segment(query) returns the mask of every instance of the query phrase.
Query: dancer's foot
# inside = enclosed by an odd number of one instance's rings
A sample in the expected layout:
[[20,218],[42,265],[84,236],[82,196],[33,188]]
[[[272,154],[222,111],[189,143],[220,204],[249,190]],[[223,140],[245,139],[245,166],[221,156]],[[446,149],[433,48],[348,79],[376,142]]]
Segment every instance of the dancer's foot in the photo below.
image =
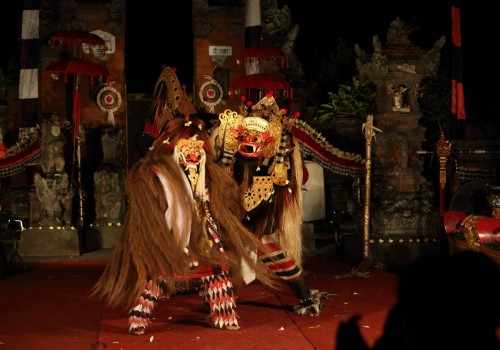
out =
[[329,294],[326,292],[319,292],[319,290],[310,290],[310,297],[305,299],[299,299],[298,305],[294,306],[293,310],[295,314],[303,316],[303,315],[308,316],[318,316],[324,308],[322,301],[329,298]]
[[228,325],[230,326],[226,326],[225,329],[226,330],[239,330],[241,327],[237,325]]
[[132,327],[129,329],[129,333],[133,335],[144,335],[146,330],[146,328],[144,327]]

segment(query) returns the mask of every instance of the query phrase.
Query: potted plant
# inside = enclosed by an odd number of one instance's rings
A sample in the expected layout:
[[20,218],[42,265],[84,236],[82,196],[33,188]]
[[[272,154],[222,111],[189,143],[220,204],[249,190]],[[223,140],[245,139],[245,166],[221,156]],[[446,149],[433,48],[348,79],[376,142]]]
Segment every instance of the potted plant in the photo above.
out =
[[328,92],[330,101],[319,106],[318,112],[318,116],[313,119],[318,128],[326,131],[326,136],[333,145],[346,151],[362,153],[364,143],[362,141],[363,137],[361,129],[362,123],[366,121],[367,115],[375,113],[376,102],[376,88],[375,84],[368,80],[361,82],[359,78],[354,75],[351,85],[340,85],[337,92]]

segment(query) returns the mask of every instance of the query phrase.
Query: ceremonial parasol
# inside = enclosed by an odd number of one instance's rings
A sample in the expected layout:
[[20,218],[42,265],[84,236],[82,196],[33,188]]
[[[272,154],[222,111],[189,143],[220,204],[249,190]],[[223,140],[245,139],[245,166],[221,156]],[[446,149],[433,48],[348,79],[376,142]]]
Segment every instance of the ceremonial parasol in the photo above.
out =
[[283,57],[285,56],[284,52],[277,48],[269,46],[254,46],[250,47],[247,47],[242,50],[239,55],[240,58],[255,57],[268,58]]
[[[76,76],[76,80],[73,98],[73,112],[72,114],[74,130],[73,137],[73,144],[79,132],[80,118],[80,105],[79,82],[81,76],[89,76],[91,85],[95,76],[101,76],[110,77],[108,70],[104,66],[94,63],[85,61],[79,57],[82,51],[79,46],[77,52],[77,57],[63,58],[50,64],[46,69],[46,73],[57,74],[64,74],[64,82],[66,83],[68,74]],[[69,50],[72,44],[86,44],[90,46],[103,46],[105,51],[105,40],[99,36],[91,32],[79,29],[71,29],[69,30],[59,31],[53,34],[50,40],[52,48],[56,42],[66,42]]]
[[275,64],[279,63],[282,68],[285,66],[285,61],[288,65],[288,63],[285,57],[285,53],[279,49],[274,47],[268,46],[253,46],[244,48],[239,54],[239,57],[244,59],[244,64],[247,65],[247,59],[258,59],[260,64],[264,64],[267,60],[271,60],[275,62]]
[[80,121],[80,104],[79,81],[81,76],[90,76],[90,82],[93,83],[94,77],[99,76],[109,77],[110,75],[107,69],[103,66],[95,63],[84,61],[83,59],[75,58],[62,58],[48,65],[44,72],[48,74],[64,74],[64,82],[67,83],[67,76],[72,75],[76,77],[76,80],[73,97],[73,114],[72,112],[74,130],[73,137],[74,142],[77,134],[78,136]]
[[241,88],[250,89],[278,90],[285,90],[287,97],[292,98],[292,89],[289,83],[285,79],[280,76],[276,75],[258,74],[249,75],[241,76],[233,81],[231,85],[232,88],[237,89]]
[[[285,53],[281,50],[275,47],[269,46],[251,46],[243,49],[238,56],[243,59],[247,74],[238,78],[231,83],[231,88],[236,89],[243,88],[248,89],[248,95],[250,95],[250,89],[256,89],[260,90],[259,95],[262,95],[263,90],[275,90],[273,91],[285,90],[284,97],[293,98],[291,86],[284,78],[274,72],[270,74],[265,74],[264,69],[267,66],[274,70],[279,66],[284,67],[286,60]],[[270,61],[274,62],[274,66],[269,64]],[[235,94],[231,93],[232,97]]]
[[88,62],[81,59],[75,58],[63,58],[52,63],[48,65],[45,71],[48,73],[60,74],[64,74],[64,82],[67,82],[67,75],[85,75],[90,77],[92,84],[94,76],[110,76],[108,70],[103,66],[96,63]]
[[105,51],[105,41],[97,35],[84,30],[68,30],[55,33],[51,38],[51,44],[53,48],[56,41],[67,43],[68,52],[72,43],[79,45],[76,51],[76,57],[62,58],[48,65],[45,71],[48,74],[55,75],[64,74],[64,81],[66,84],[68,75],[75,76],[73,99],[72,117],[73,121],[73,146],[76,146],[76,158],[78,171],[79,215],[79,219],[80,227],[83,227],[83,192],[81,180],[81,163],[80,132],[80,112],[81,114],[79,85],[81,76],[89,76],[92,84],[94,77],[99,76],[110,77],[108,70],[104,66],[91,62],[85,61],[80,57],[82,52],[81,45],[86,44],[90,46],[103,46]]
[[53,48],[56,42],[66,42],[69,50],[71,43],[87,44],[90,46],[103,46],[105,51],[105,41],[99,36],[90,32],[81,30],[68,30],[57,32],[52,36],[50,42]]

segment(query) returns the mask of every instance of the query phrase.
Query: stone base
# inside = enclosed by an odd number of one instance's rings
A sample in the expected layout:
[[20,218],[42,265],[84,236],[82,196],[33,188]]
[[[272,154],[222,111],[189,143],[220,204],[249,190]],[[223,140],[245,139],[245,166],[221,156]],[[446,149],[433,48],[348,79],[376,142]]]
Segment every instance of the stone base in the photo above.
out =
[[20,256],[69,256],[80,255],[80,248],[78,232],[76,229],[30,229],[21,231],[21,240],[19,244],[19,252]]
[[391,243],[387,242],[382,243],[374,242],[370,244],[370,254],[374,263],[380,262],[392,270],[396,270],[412,263],[419,258],[426,255],[447,254],[447,242],[443,242],[439,240],[428,239],[417,242],[416,241],[410,242],[406,241],[401,243],[396,241]]
[[[381,263],[391,270],[397,270],[410,264],[423,255],[432,254],[447,254],[449,244],[438,237],[432,238],[423,238],[413,235],[395,235],[393,239],[389,238],[384,240],[371,238],[369,244],[369,255],[373,264]],[[361,262],[363,258],[363,247],[364,241],[362,232],[350,231],[352,232],[342,232],[340,238],[338,253],[338,258],[355,265]]]
[[123,227],[119,226],[106,226],[92,226],[87,228],[85,239],[85,247],[89,250],[108,248],[114,248],[114,247],[122,232]]

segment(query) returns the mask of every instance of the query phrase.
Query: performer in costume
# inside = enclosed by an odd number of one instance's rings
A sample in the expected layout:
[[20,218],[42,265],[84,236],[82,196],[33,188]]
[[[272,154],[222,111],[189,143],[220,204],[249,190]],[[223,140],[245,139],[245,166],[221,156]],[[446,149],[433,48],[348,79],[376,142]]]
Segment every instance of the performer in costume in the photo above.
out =
[[500,185],[491,183],[492,184],[487,184],[487,200],[489,205],[491,209],[491,213],[492,217],[493,217],[500,220]]
[[272,94],[268,94],[254,106],[250,103],[243,105],[240,113],[228,109],[219,116],[220,123],[217,134],[212,137],[213,142],[217,145],[222,165],[236,180],[240,187],[240,196],[246,213],[243,222],[267,247],[267,252],[259,249],[258,256],[277,276],[286,281],[299,300],[293,311],[299,315],[319,315],[323,307],[322,300],[328,297],[328,293],[309,289],[306,283],[302,266],[302,240],[301,233],[302,211],[302,197],[301,190],[303,170],[299,146],[293,135],[289,132],[295,118],[286,116],[286,111],[279,108]]
[[209,326],[220,329],[239,329],[233,290],[233,281],[242,281],[239,275],[242,260],[256,272],[260,281],[270,287],[278,287],[275,278],[263,264],[256,263],[250,251],[258,251],[260,243],[241,222],[241,206],[237,192],[229,189],[238,187],[232,178],[214,160],[209,141],[208,133],[203,129],[203,121],[189,116],[182,118],[175,118],[166,123],[163,131],[155,141],[149,152],[132,167],[127,179],[126,189],[129,201],[129,205],[122,233],[116,245],[111,259],[93,290],[93,294],[103,298],[111,305],[132,305],[129,312],[129,333],[143,335],[150,321],[152,310],[163,295],[173,296],[179,283],[190,278],[202,279],[205,298],[210,307]]

